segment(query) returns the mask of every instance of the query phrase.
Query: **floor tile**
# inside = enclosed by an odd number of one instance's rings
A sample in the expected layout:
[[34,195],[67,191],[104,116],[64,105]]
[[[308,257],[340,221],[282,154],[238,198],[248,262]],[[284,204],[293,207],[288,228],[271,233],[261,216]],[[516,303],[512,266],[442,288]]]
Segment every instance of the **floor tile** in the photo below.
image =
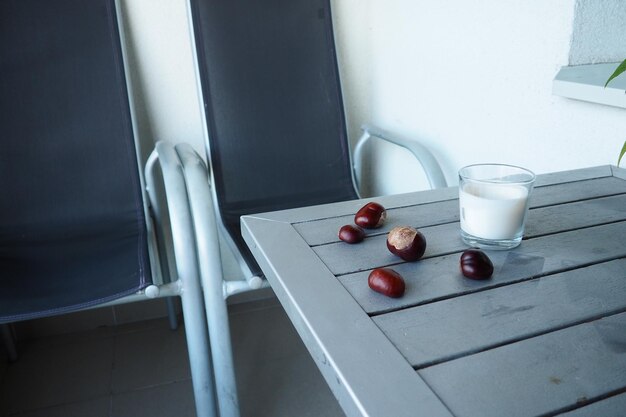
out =
[[68,333],[56,333],[44,336],[39,336],[34,338],[28,337],[19,337],[17,342],[18,356],[25,344],[30,349],[37,349],[45,351],[52,347],[58,347],[60,346],[112,338],[115,334],[115,326],[100,326],[89,330],[84,330]]
[[87,331],[100,327],[114,325],[113,307],[103,307],[79,311],[62,315],[31,320],[20,322],[16,327],[19,340],[45,337],[55,335]]
[[36,410],[31,412],[21,413],[15,416],[18,417],[109,417],[111,406],[111,399],[109,395],[98,399],[64,405],[45,408]]
[[[0,416],[23,417],[127,417],[195,417],[195,408],[183,325],[176,331],[171,331],[166,318],[83,332],[49,337],[22,344],[20,348],[20,360],[15,364],[8,365],[6,383],[0,383]],[[229,308],[242,417],[344,417],[342,412],[283,310],[275,300],[261,300]],[[2,412],[2,405],[8,405],[6,412]]]
[[[139,302],[129,303],[117,305],[113,307],[114,311],[115,323],[119,325],[136,322],[156,319],[166,317],[167,315],[167,303],[165,298],[159,298],[157,299],[149,299]],[[180,313],[180,297],[173,297],[174,306],[177,313]]]
[[111,373],[113,353],[113,338],[100,338],[80,340],[74,343],[46,344],[45,340],[29,342],[20,346],[18,362],[9,364],[2,386],[0,397],[8,412],[12,413],[88,400],[101,397],[109,394],[111,385]]
[[1,384],[5,374],[9,362],[8,355],[4,348],[4,346],[1,341],[0,344],[0,384]]
[[231,326],[233,330],[234,350],[236,370],[241,408],[243,417],[343,417],[344,414],[282,308],[278,306],[231,317]]
[[245,311],[258,308],[261,305],[280,305],[271,287],[265,287],[260,289],[234,294],[228,298],[229,312],[230,313],[241,311]]
[[161,417],[196,417],[192,386],[190,380],[186,380],[169,384],[117,394],[113,396],[111,417],[136,417],[140,416]]
[[112,377],[112,392],[116,393],[184,380],[190,378],[190,371],[183,325],[176,331],[170,330],[166,320],[159,320],[157,326],[150,326],[146,329],[128,333],[121,333],[116,335],[114,361]]
[[345,417],[343,413],[315,365],[306,352],[286,359],[263,362],[257,362],[247,369],[238,368],[237,374],[242,417]]
[[235,314],[230,316],[231,336],[233,343],[234,349],[240,351],[243,359],[248,362],[264,361],[284,358],[300,353],[303,348],[302,343],[281,306],[274,306],[248,312],[244,314]]
[[[142,321],[132,322],[119,325],[115,326],[114,331],[116,335],[119,335],[127,333],[133,333],[145,331],[151,329],[164,329],[166,326],[169,330],[169,323],[167,318],[161,318],[157,319],[153,319]],[[178,326],[183,327],[182,315],[178,315]]]

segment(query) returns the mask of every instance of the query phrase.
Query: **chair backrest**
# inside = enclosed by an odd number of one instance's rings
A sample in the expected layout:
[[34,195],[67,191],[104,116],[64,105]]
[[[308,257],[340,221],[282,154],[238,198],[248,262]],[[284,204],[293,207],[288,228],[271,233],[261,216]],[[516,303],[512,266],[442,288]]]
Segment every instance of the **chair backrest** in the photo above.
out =
[[260,272],[241,237],[239,219],[241,215],[353,199],[357,197],[353,182],[333,34],[329,0],[231,0],[191,0],[196,47],[208,134],[208,151],[219,211],[223,222],[255,273]]
[[147,247],[146,220],[130,114],[114,0],[21,0],[17,1],[0,1],[0,322],[13,321],[75,310],[130,294],[148,285],[151,275]]

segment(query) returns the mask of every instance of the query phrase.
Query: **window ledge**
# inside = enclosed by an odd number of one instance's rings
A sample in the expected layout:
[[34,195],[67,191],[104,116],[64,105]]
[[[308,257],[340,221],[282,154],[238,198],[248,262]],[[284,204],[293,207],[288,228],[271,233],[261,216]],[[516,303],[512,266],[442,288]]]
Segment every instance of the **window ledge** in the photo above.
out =
[[617,77],[604,89],[604,85],[609,77],[616,69],[619,63],[610,63],[606,64],[596,64],[573,66],[563,66],[556,76],[553,82],[553,94],[558,96],[613,106],[626,108],[626,75]]

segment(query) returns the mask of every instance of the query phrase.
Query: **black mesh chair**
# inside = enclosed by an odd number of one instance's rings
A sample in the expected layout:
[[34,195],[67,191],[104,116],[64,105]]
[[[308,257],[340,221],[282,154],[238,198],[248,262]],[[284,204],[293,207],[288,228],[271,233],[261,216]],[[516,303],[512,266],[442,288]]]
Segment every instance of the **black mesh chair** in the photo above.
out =
[[121,45],[114,0],[0,0],[0,193],[0,324],[4,338],[14,359],[16,355],[8,323],[71,312],[100,305],[133,301],[162,295],[181,296],[182,300],[198,417],[215,416],[214,392],[206,325],[187,196],[179,158],[172,146],[161,144],[159,151],[162,175],[151,190],[156,197],[158,184],[163,183],[166,189],[176,257],[173,277],[162,274],[158,248],[139,169]]
[[[176,145],[185,169],[194,220],[204,213],[216,213],[217,222],[205,219],[194,223],[196,232],[220,411],[222,417],[239,415],[225,300],[231,293],[263,285],[262,272],[244,242],[240,230],[240,215],[357,199],[338,73],[329,0],[190,0],[198,72],[206,120],[208,173],[201,160],[187,144]],[[446,186],[443,175],[434,157],[417,142],[390,138],[386,133],[367,127],[357,150],[372,136],[387,139],[412,151],[420,159],[433,186]],[[223,281],[217,242],[218,229],[236,254],[247,283]],[[208,192],[207,177],[212,191]]]

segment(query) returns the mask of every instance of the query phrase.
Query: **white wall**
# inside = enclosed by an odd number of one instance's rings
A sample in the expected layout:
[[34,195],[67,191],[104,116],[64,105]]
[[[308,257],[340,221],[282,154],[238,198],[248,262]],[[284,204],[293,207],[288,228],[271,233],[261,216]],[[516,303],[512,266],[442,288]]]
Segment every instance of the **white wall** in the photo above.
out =
[[187,14],[187,0],[119,0],[127,49],[127,56],[139,134],[143,143],[142,154],[145,161],[155,142],[161,140],[176,142],[184,141],[192,144],[197,151],[204,155],[203,123],[201,113],[201,105],[198,98]]
[[[625,110],[564,99],[551,94],[552,79],[560,67],[568,64],[576,5],[575,0],[547,2],[540,0],[463,0],[441,2],[432,0],[336,0],[335,5],[338,37],[346,95],[351,132],[354,138],[358,124],[367,120],[405,136],[417,138],[431,148],[442,165],[450,183],[455,183],[457,168],[470,163],[492,161],[522,165],[539,173],[616,162],[618,152],[626,136]],[[581,51],[604,48],[608,51],[624,44],[621,50],[626,58],[626,18],[617,29],[613,13],[593,13],[588,9],[609,7],[613,11],[616,1],[579,1],[578,9],[593,17],[599,31],[604,16],[610,26],[610,38],[618,37],[621,42],[604,43],[596,42],[589,48],[579,28],[575,42]],[[399,152],[388,151],[374,156],[374,169],[388,173],[392,178],[373,182],[372,193],[401,192],[421,183],[410,184],[403,179],[415,168],[401,167]],[[578,19],[578,27],[588,26],[586,19]]]
[[[561,98],[551,95],[551,82],[561,66],[626,58],[626,7],[621,0],[332,0],[349,133],[353,143],[358,138],[360,124],[369,122],[404,136],[418,139],[431,148],[442,165],[449,183],[455,184],[457,169],[466,164],[490,161],[521,165],[540,173],[616,162],[617,156],[626,135],[626,110]],[[191,47],[188,36],[186,0],[120,0],[127,29],[129,53],[140,130],[147,150],[152,139],[190,142],[199,152],[203,152],[203,127],[195,83]],[[404,152],[382,148],[373,153],[372,168],[383,175],[371,180],[370,194],[402,192],[425,185],[418,177],[419,169]]]
[[575,65],[623,61],[626,56],[626,5],[623,0],[576,0],[575,14],[569,58],[569,65]]

